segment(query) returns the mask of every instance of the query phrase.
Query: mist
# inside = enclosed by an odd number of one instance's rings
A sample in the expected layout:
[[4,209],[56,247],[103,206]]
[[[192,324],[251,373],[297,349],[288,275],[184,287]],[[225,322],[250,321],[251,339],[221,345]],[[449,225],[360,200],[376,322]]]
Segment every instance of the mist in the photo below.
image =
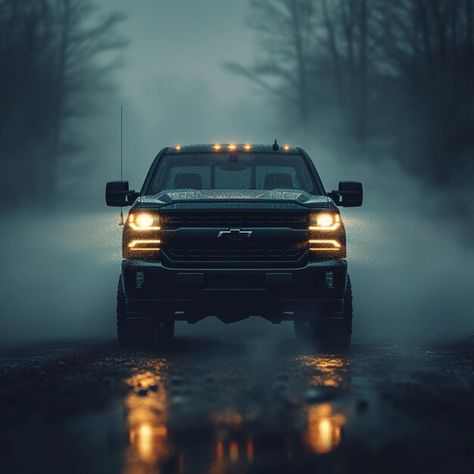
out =
[[[9,192],[2,209],[3,226],[0,241],[2,265],[0,272],[2,341],[86,337],[112,337],[115,332],[115,294],[121,259],[119,212],[105,208],[104,195],[105,181],[120,179],[120,107],[124,108],[123,153],[125,178],[138,190],[153,159],[161,147],[177,144],[225,142],[272,143],[274,139],[305,148],[314,161],[327,190],[336,189],[338,180],[361,180],[364,185],[364,208],[342,210],[348,235],[348,258],[355,298],[354,340],[420,340],[451,336],[468,336],[474,332],[472,282],[474,278],[474,253],[472,249],[472,206],[470,202],[470,179],[461,171],[446,185],[433,184],[392,156],[393,147],[352,145],[335,120],[317,121],[311,126],[299,126],[295,113],[243,75],[224,67],[226,63],[252,64],[261,53],[258,35],[248,25],[252,2],[208,0],[198,2],[186,1],[142,0],[133,4],[124,0],[104,0],[97,2],[101,12],[121,11],[125,19],[120,25],[120,34],[130,42],[120,52],[121,63],[110,77],[110,87],[94,96],[98,111],[68,124],[85,146],[74,156],[88,164],[78,172],[66,167],[59,172],[58,197],[53,203],[47,196],[24,200],[28,205],[16,206],[14,191]],[[177,334],[262,334],[272,331],[291,332],[289,323],[276,327],[264,321],[249,320],[228,326],[209,318],[196,326],[178,325]],[[1,161],[4,165],[8,158],[2,151]]]

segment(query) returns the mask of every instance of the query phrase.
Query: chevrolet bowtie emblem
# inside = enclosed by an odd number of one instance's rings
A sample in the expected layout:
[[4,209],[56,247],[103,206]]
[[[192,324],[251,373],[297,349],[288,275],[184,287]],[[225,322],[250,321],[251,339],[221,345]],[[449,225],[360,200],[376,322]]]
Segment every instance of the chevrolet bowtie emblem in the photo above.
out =
[[228,238],[234,240],[241,240],[246,238],[250,238],[253,233],[253,231],[247,231],[239,229],[230,229],[228,230],[223,230],[218,233],[217,238]]

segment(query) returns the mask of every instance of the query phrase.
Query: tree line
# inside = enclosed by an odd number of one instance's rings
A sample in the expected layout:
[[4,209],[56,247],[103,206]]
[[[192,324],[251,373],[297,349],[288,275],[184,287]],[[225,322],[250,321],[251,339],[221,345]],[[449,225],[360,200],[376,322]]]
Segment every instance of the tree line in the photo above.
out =
[[259,49],[254,65],[228,64],[229,70],[243,75],[263,89],[279,104],[282,115],[287,121],[306,131],[332,130],[335,137],[348,137],[349,144],[365,147],[370,144],[384,143],[405,168],[432,183],[443,185],[470,165],[474,152],[474,97],[472,90],[474,83],[474,0],[251,0],[249,25],[257,33]]
[[16,196],[15,200],[26,203],[53,202],[56,198],[60,177],[60,170],[68,168],[71,173],[81,174],[85,165],[77,157],[84,144],[77,132],[77,122],[97,112],[95,101],[97,94],[106,88],[112,71],[117,65],[117,52],[127,44],[119,31],[119,27],[124,18],[120,13],[101,14],[92,0],[0,0],[0,185],[4,193]]

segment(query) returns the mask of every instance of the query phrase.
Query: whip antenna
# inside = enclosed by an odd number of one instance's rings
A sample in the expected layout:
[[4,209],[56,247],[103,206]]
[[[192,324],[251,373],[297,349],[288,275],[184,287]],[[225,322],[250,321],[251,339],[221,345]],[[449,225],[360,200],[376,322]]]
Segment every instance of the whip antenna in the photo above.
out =
[[[123,181],[123,106],[121,106],[120,125],[120,181]],[[124,224],[123,207],[121,207],[120,216],[120,221],[119,225],[123,226]]]

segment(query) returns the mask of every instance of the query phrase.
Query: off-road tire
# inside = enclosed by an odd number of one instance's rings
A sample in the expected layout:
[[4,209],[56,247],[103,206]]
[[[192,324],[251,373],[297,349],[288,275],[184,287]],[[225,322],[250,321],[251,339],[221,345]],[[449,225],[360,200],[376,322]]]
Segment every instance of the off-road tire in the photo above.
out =
[[117,319],[117,333],[120,346],[124,348],[135,347],[142,347],[158,349],[166,346],[173,340],[175,324],[173,320],[167,320],[151,319],[148,321],[131,321],[127,319],[125,295],[123,288],[122,276],[119,277],[117,292],[117,309],[116,313]]
[[325,350],[344,350],[349,348],[351,342],[352,330],[353,313],[352,290],[350,277],[347,275],[347,281],[346,292],[344,298],[344,306],[342,315],[338,315],[337,319],[329,317],[322,319],[316,319],[312,321],[295,321],[294,326],[295,335],[299,339],[308,341],[314,341],[318,348]]

